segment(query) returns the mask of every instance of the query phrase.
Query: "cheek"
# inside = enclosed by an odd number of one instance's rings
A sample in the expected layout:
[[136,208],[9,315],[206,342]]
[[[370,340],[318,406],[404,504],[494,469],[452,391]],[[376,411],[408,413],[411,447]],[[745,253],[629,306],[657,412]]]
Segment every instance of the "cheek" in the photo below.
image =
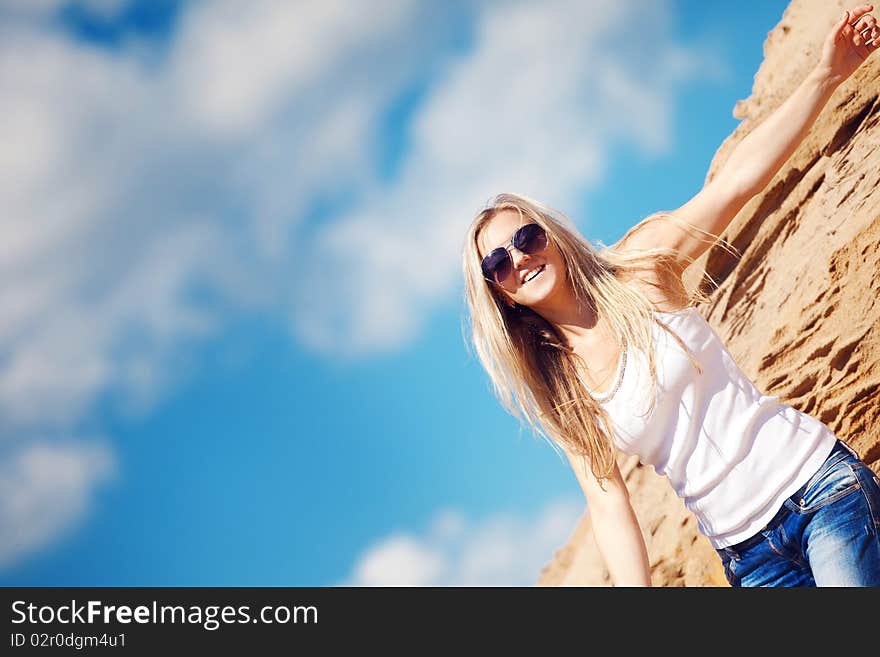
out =
[[559,275],[564,275],[566,269],[566,265],[561,253],[560,253],[554,249],[551,253],[549,259],[554,268]]

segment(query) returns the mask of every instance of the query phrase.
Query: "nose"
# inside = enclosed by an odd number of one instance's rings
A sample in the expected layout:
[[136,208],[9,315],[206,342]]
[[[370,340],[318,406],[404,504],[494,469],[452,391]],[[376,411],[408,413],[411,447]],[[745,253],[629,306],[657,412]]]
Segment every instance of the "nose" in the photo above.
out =
[[513,266],[512,273],[509,279],[518,287],[521,283],[521,278],[522,272],[530,266],[533,256],[521,252],[515,249],[511,249],[511,254]]
[[523,252],[515,248],[511,248],[509,251],[510,253],[514,269],[515,270],[519,270],[522,264],[528,264],[533,257],[533,256]]

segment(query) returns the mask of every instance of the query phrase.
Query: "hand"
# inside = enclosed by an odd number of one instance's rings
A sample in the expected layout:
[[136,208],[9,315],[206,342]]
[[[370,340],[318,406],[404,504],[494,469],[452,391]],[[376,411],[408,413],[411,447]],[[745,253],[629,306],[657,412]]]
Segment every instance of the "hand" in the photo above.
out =
[[880,45],[880,29],[874,16],[869,13],[874,7],[870,4],[865,4],[846,11],[833,27],[825,39],[821,56],[818,66],[836,83],[842,82],[854,72]]

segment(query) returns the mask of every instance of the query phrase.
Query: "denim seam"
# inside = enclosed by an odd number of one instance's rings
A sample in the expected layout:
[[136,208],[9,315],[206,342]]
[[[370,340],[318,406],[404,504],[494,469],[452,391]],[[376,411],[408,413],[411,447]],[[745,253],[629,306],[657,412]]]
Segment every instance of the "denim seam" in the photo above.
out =
[[838,439],[841,444],[844,448],[848,452],[855,458],[859,459],[860,457],[854,448],[852,448],[849,444],[842,440]]
[[738,581],[735,573],[733,570],[733,559],[730,559],[724,564],[725,574],[731,587],[738,587]]
[[817,472],[810,479],[807,486],[810,487],[818,481],[822,476],[841,462],[852,456],[858,457],[848,450],[844,452],[838,452],[830,454]]
[[[861,479],[857,476],[848,462],[844,460],[844,463],[853,475],[855,480],[852,484],[836,492],[822,500],[816,503],[805,506],[796,503],[793,510],[802,515],[810,514],[842,498],[860,488],[861,488]],[[840,461],[833,463],[833,465],[837,465]],[[811,481],[811,485],[815,483]]]
[[[871,498],[870,492],[862,486],[864,496],[869,509],[869,512],[874,526],[875,534],[880,539],[880,521],[880,511],[875,507],[874,502]],[[859,472],[862,468],[854,468],[851,464],[847,463],[848,466],[858,481],[861,482],[862,480]]]
[[[805,494],[832,469],[847,458],[847,453],[843,452],[832,453],[814,474],[809,479],[802,488]],[[785,500],[792,501],[793,510],[800,512],[808,512],[813,508],[820,508],[820,506],[812,507],[802,507],[792,499],[793,495]]]
[[788,558],[804,568],[808,565],[795,556],[801,553],[800,545],[794,545],[787,535],[784,529],[784,524],[779,524],[780,540],[780,548],[787,548],[792,554]]
[[[792,554],[786,554],[782,552],[783,547],[781,545],[778,549],[774,543],[771,537],[767,536],[767,541],[771,549],[775,553],[779,556],[785,559],[794,563],[800,567],[804,568],[806,565]],[[787,553],[789,550],[786,550]]]

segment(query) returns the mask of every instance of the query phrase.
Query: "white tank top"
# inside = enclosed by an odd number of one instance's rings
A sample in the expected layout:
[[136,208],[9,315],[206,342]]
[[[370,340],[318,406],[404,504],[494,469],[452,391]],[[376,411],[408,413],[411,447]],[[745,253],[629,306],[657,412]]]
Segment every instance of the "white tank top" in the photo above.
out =
[[832,450],[837,436],[817,419],[760,392],[738,366],[715,331],[694,306],[671,312],[655,312],[654,316],[678,334],[700,362],[704,372],[700,375],[674,338],[655,322],[653,326],[658,389],[655,409],[648,418],[650,382],[645,355],[631,351],[619,360],[616,382],[621,381],[616,392],[604,395],[587,391],[607,409],[613,423],[615,444],[622,452],[638,455],[641,464],[651,464],[657,473],[665,476],[698,520],[699,528],[716,549],[737,543],[757,533],[773,517],[782,504],[816,472]]

